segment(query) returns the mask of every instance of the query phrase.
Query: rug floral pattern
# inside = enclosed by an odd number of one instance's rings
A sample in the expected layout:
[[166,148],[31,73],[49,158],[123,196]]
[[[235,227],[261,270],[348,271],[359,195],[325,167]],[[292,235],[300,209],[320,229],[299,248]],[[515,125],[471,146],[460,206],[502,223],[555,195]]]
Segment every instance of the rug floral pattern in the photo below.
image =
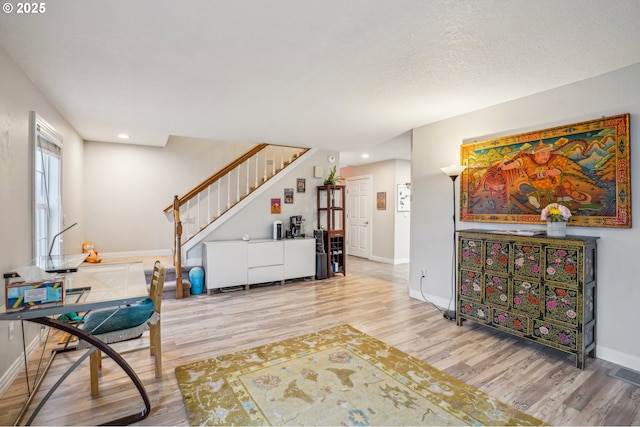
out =
[[191,425],[342,425],[346,426],[389,425],[542,425],[541,421],[497,400],[482,392],[348,325],[341,325],[326,330],[177,367],[176,373]]

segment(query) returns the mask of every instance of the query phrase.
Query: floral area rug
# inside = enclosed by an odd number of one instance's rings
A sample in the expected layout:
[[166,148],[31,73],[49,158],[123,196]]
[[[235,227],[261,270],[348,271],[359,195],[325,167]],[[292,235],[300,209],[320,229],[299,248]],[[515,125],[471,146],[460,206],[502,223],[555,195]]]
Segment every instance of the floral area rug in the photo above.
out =
[[437,425],[543,425],[541,421],[505,404],[429,365],[347,325],[341,325],[326,330],[177,367],[176,374],[191,424],[196,425]]

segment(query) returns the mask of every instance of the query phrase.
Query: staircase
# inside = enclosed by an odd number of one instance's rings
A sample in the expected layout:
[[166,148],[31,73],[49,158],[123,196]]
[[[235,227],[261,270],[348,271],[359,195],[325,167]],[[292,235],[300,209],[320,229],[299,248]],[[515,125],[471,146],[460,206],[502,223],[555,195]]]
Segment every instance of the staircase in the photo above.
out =
[[183,286],[178,286],[182,281],[183,250],[189,250],[199,243],[209,234],[251,198],[262,186],[310,150],[306,148],[265,144],[261,143],[210,177],[181,197],[175,196],[173,203],[163,211],[169,215],[173,214],[174,230],[174,262],[176,273],[176,298],[181,299],[184,295]]
[[[163,289],[163,299],[175,298],[177,293],[176,284],[177,273],[174,266],[166,266],[166,272],[165,281]],[[183,296],[189,296],[191,285],[187,280],[183,279],[181,280],[183,291]],[[153,269],[149,268],[144,271],[145,275],[146,283],[149,284],[151,280]],[[190,267],[182,267],[180,277],[189,279],[188,278]]]

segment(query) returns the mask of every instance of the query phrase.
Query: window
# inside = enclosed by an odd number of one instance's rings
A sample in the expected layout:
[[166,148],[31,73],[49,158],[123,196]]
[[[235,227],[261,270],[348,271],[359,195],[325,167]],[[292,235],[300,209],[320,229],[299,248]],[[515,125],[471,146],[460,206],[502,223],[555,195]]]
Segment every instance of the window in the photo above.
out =
[[32,137],[34,150],[33,167],[34,174],[33,191],[33,222],[34,256],[37,260],[46,255],[57,255],[61,253],[60,240],[54,241],[54,236],[60,232],[62,223],[62,204],[61,187],[62,165],[62,137],[33,111],[31,115]]

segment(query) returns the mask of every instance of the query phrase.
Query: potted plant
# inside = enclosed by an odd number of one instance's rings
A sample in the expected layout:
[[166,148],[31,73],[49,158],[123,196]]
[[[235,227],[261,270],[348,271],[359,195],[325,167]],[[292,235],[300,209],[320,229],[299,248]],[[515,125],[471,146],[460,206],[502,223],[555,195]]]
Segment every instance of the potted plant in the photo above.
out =
[[541,213],[541,220],[547,222],[547,235],[551,237],[564,237],[566,234],[566,224],[569,220],[571,216],[571,212],[566,206],[555,203],[551,203],[544,208]]
[[345,178],[338,177],[337,172],[337,165],[334,165],[324,182],[325,185],[332,185],[330,186],[336,185]]

